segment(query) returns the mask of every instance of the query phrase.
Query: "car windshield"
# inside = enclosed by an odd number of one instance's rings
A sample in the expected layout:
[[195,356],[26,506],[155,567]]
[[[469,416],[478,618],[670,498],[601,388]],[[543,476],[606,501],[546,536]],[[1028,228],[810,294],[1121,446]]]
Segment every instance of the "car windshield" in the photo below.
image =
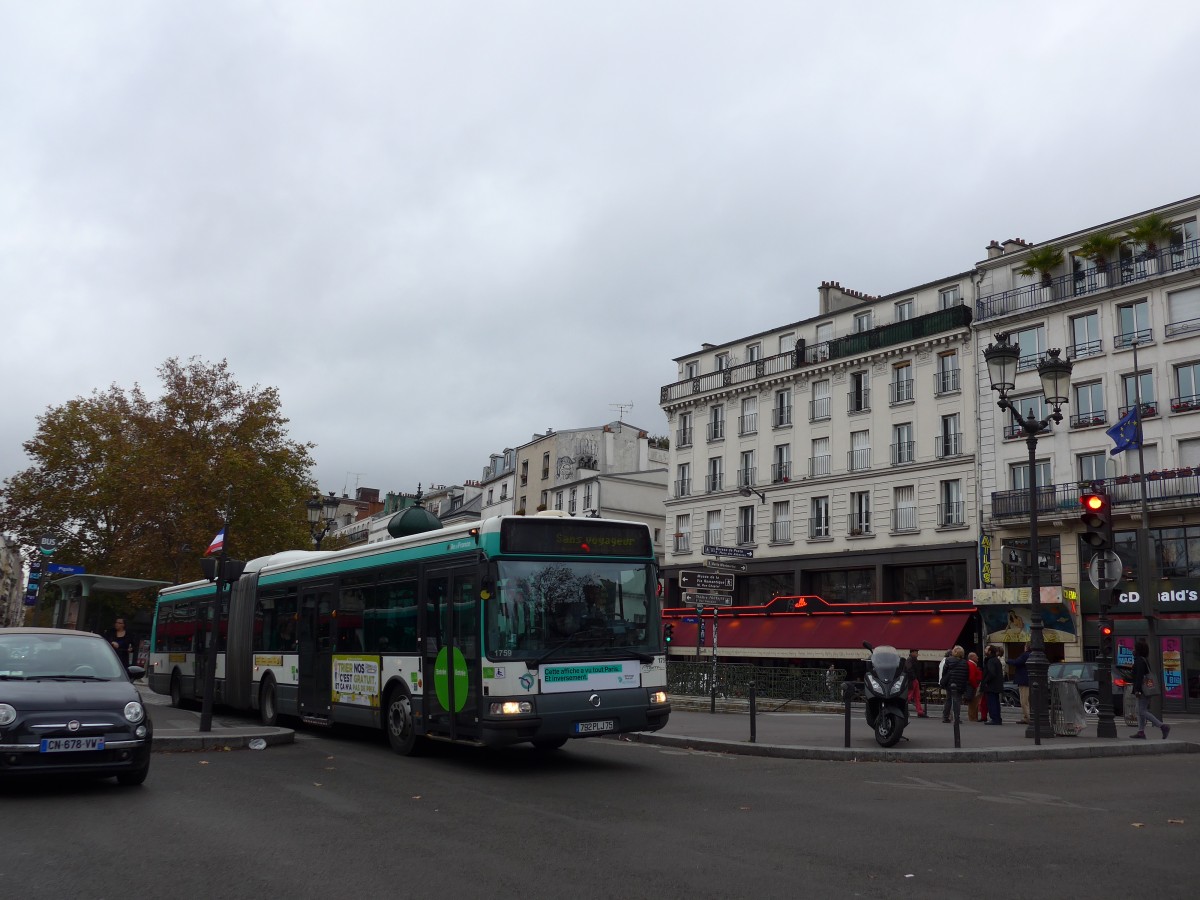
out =
[[118,657],[106,642],[92,635],[72,635],[28,633],[0,634],[0,679],[120,680],[124,676]]
[[614,650],[631,655],[657,651],[659,634],[651,633],[647,623],[658,619],[656,584],[652,565],[587,559],[564,562],[505,560],[498,562],[495,597],[487,603],[487,656],[491,658],[520,658],[534,660],[552,652],[555,659],[612,656]]

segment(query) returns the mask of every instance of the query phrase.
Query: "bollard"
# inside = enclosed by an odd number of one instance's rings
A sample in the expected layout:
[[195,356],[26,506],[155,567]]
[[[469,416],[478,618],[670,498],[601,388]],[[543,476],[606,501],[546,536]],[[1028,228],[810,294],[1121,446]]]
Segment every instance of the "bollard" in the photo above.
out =
[[753,679],[749,684],[749,701],[750,723],[750,743],[756,743],[756,688]]
[[710,685],[710,714],[715,714],[716,710],[716,689],[715,678]]
[[953,711],[953,729],[954,747],[957,749],[961,748],[960,719],[960,698],[959,689],[957,684],[952,684],[950,688],[951,694],[951,707]]
[[849,748],[851,745],[851,698],[853,689],[852,685],[848,680],[843,683],[843,694],[845,725],[844,747]]

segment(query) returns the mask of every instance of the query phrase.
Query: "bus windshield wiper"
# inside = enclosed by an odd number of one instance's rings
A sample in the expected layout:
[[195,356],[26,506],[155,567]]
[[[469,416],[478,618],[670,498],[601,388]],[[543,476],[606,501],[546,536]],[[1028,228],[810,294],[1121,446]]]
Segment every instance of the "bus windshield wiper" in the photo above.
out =
[[[532,661],[526,663],[531,668],[536,668],[552,655],[582,637],[593,639],[597,637],[596,629],[577,631],[558,644],[550,648]],[[605,654],[619,655],[625,658],[635,658],[642,662],[651,663],[655,659],[652,655],[640,652],[630,648],[608,647],[592,647],[587,649],[600,650]]]

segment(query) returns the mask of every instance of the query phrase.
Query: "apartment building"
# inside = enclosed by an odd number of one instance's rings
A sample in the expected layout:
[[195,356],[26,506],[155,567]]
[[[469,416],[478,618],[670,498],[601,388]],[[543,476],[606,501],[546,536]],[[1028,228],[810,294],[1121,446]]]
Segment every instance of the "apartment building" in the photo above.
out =
[[[976,343],[973,361],[979,410],[984,589],[976,594],[986,625],[995,606],[992,632],[1009,612],[1028,618],[1028,600],[1010,589],[1027,585],[1030,565],[1039,566],[1049,658],[1079,658],[1095,650],[1099,597],[1086,569],[1093,552],[1080,544],[1080,489],[1102,486],[1113,502],[1116,549],[1123,563],[1122,579],[1113,592],[1119,662],[1131,661],[1134,639],[1152,634],[1161,642],[1166,709],[1200,709],[1200,404],[1200,197],[1194,197],[1036,244],[1017,239],[991,244],[973,276]],[[1014,397],[1021,410],[1047,415],[1035,367],[1047,350],[1058,347],[1073,364],[1070,395],[1061,422],[1040,433],[1035,452],[1039,546],[1028,552],[1030,450],[1008,413],[998,410],[980,351],[1002,331],[1021,349]],[[1111,455],[1114,443],[1105,432],[1140,400],[1144,437],[1140,463],[1137,450]],[[1144,498],[1150,533],[1150,598],[1139,596],[1136,539]],[[1044,247],[1061,251],[1061,260],[1045,271],[1029,273],[1029,260]]]
[[[660,402],[671,428],[670,488],[665,510],[670,541],[665,560],[668,606],[683,602],[679,575],[722,559],[745,567],[735,578],[734,607],[760,606],[777,597],[816,595],[831,603],[918,603],[967,598],[977,582],[976,394],[971,306],[963,304],[972,286],[969,271],[883,297],[870,296],[829,282],[819,288],[819,316],[720,344],[708,344],[678,359],[679,380],[660,389]],[[846,655],[848,646],[729,648],[733,655],[817,658]],[[925,648],[946,647],[967,626],[967,614],[954,614],[911,636]]]

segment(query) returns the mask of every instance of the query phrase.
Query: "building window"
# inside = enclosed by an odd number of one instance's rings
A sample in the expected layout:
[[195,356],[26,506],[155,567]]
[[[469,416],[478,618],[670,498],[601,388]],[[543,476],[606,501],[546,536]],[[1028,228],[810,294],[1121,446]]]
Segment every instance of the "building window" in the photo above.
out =
[[937,369],[935,375],[935,393],[939,395],[954,392],[960,390],[960,376],[959,363],[957,351],[948,351],[937,355]]
[[519,504],[518,509],[523,513],[527,508],[527,495],[521,495]]
[[850,502],[849,531],[850,535],[866,535],[872,533],[871,524],[871,496],[869,491],[858,491],[850,493]]
[[1035,326],[1018,330],[1013,333],[1013,342],[1020,350],[1020,356],[1018,360],[1017,370],[1021,371],[1036,368],[1038,363],[1043,357],[1046,351],[1045,326],[1040,324]]
[[[1030,486],[1029,479],[1029,465],[1027,461],[1023,463],[1015,463],[1010,465],[1010,479],[1011,489],[1015,491],[1028,491]],[[1051,472],[1051,464],[1049,460],[1036,460],[1037,487],[1041,488],[1053,484]]]
[[918,530],[918,512],[916,502],[915,486],[910,485],[893,488],[893,515],[892,530],[896,532],[913,532]]
[[753,505],[739,506],[738,513],[737,544],[741,545],[755,543],[755,509]]
[[831,416],[831,383],[829,379],[821,379],[812,383],[812,397],[810,401],[810,422],[828,420]]
[[699,361],[690,361],[685,364],[685,370],[684,375],[685,379],[693,379],[699,376]]
[[762,346],[759,342],[746,346],[746,358],[747,362],[758,362],[762,357]]
[[550,474],[550,454],[547,452],[543,454],[542,465],[542,472],[541,476],[542,480],[548,479]]
[[569,489],[568,512],[573,515],[577,512],[577,488],[573,487]]
[[1074,411],[1070,416],[1070,426],[1076,428],[1102,425],[1106,423],[1106,411],[1104,406],[1103,383],[1098,381],[1074,385]]
[[693,417],[691,412],[680,413],[676,445],[679,447],[687,447],[692,445],[693,441]]
[[939,310],[946,310],[961,303],[960,286],[956,285],[939,290]]
[[912,401],[914,396],[912,369],[911,363],[906,361],[893,366],[892,373],[892,380],[889,386],[889,402],[893,405],[900,403]]
[[1114,343],[1115,347],[1119,349],[1131,346],[1135,341],[1140,345],[1150,342],[1153,336],[1149,319],[1149,306],[1145,298],[1131,303],[1122,304],[1117,307],[1118,325],[1118,331]]
[[555,510],[563,510],[564,495],[564,491],[556,491],[555,494]]
[[715,357],[715,365],[716,371],[723,371],[729,368],[730,364],[730,358],[728,352],[717,353]]
[[913,427],[911,422],[897,424],[893,426],[893,438],[891,450],[891,459],[892,465],[901,465],[915,462],[915,443],[913,439]]
[[1100,336],[1099,316],[1097,312],[1094,311],[1070,318],[1070,330],[1072,343],[1067,347],[1067,356],[1071,359],[1081,359],[1100,354],[1102,350],[1102,342]]
[[1148,371],[1122,376],[1123,397],[1126,403],[1118,411],[1118,416],[1124,416],[1138,401],[1139,394],[1142,406],[1141,411],[1141,417],[1147,417],[1157,415],[1157,406],[1153,373]]
[[739,418],[739,435],[753,434],[757,432],[757,405],[758,399],[756,396],[741,399],[741,414]]
[[[1032,416],[1039,420],[1046,418],[1048,411],[1044,396],[1039,393],[1011,399],[1012,406],[1020,415],[1026,418]],[[1025,436],[1019,425],[1011,423],[1004,425],[1003,434],[1004,439],[1015,439]]]
[[812,439],[812,450],[810,458],[810,476],[822,476],[831,474],[830,438],[826,437]]
[[774,452],[772,468],[772,483],[785,483],[791,480],[790,458],[790,444],[782,444],[774,446]]
[[488,506],[492,506],[492,489],[488,487],[488,499],[487,497]]
[[870,452],[870,432],[866,430],[851,432],[851,449],[848,456],[848,470],[853,471],[861,471],[869,469],[871,465]]
[[[1012,538],[1006,540],[1002,546],[1002,556],[1004,576],[1005,587],[1020,587],[1029,585],[1031,574],[1029,565],[1028,540]],[[1035,562],[1039,569],[1039,582],[1041,586],[1058,585],[1062,584],[1060,542],[1058,535],[1039,538],[1038,551],[1035,555]],[[1136,552],[1128,557],[1122,552],[1122,559],[1136,559]]]
[[720,457],[714,457],[709,459],[707,484],[707,491],[710,493],[719,491],[723,489],[723,459]]
[[[1166,328],[1167,337],[1194,331],[1200,328],[1200,287],[1191,287],[1186,289],[1167,293],[1168,322]],[[1193,249],[1193,256],[1198,251]]]
[[744,451],[740,454],[739,467],[737,475],[738,487],[752,487],[755,483],[755,463],[754,458],[755,454],[753,450]]
[[504,501],[508,499],[507,484],[502,484],[500,491],[500,500]]
[[1176,395],[1171,401],[1172,412],[1182,412],[1200,409],[1200,363],[1192,362],[1175,367],[1175,379]]
[[583,501],[585,509],[593,509],[593,482],[588,482],[584,487],[584,499]]
[[708,426],[708,433],[707,438],[709,442],[723,439],[724,435],[724,410],[723,405],[715,405],[710,410],[710,416]]
[[772,503],[771,542],[775,543],[790,542],[792,538],[791,531],[790,504],[787,500]]
[[528,470],[529,460],[522,460],[521,466],[520,481],[521,485],[527,484],[528,478]]
[[682,463],[677,466],[677,476],[675,488],[675,494],[676,498],[689,496],[691,492],[690,463]]
[[938,458],[943,458],[960,455],[963,451],[963,438],[958,413],[941,416],[941,432],[939,436],[938,453]]
[[809,538],[830,538],[830,523],[829,518],[830,508],[828,496],[811,497],[810,506]]
[[789,353],[795,350],[797,338],[795,332],[789,332],[779,336],[779,350],[780,354]]
[[861,333],[872,329],[872,311],[865,311],[854,315],[853,324],[853,329],[854,333]]
[[895,303],[894,307],[895,311],[894,318],[894,322],[902,322],[912,319],[914,315],[914,300],[910,298]]
[[1101,451],[1081,454],[1077,456],[1079,480],[1084,483],[1104,480],[1106,469],[1106,453]]
[[848,411],[853,413],[869,411],[870,407],[869,373],[865,371],[851,373],[851,389],[848,395]]
[[705,536],[705,544],[720,546],[722,543],[722,529],[721,512],[718,510],[712,510],[707,512],[707,518]]
[[773,423],[775,427],[780,427],[787,426],[792,424],[792,397],[791,388],[783,390],[777,391],[775,395],[775,401],[773,417]]
[[675,522],[674,545],[675,552],[690,552],[690,514],[676,515]]
[[961,480],[949,480],[940,482],[940,501],[938,513],[938,522],[941,527],[955,527],[965,525],[965,504],[963,500]]

